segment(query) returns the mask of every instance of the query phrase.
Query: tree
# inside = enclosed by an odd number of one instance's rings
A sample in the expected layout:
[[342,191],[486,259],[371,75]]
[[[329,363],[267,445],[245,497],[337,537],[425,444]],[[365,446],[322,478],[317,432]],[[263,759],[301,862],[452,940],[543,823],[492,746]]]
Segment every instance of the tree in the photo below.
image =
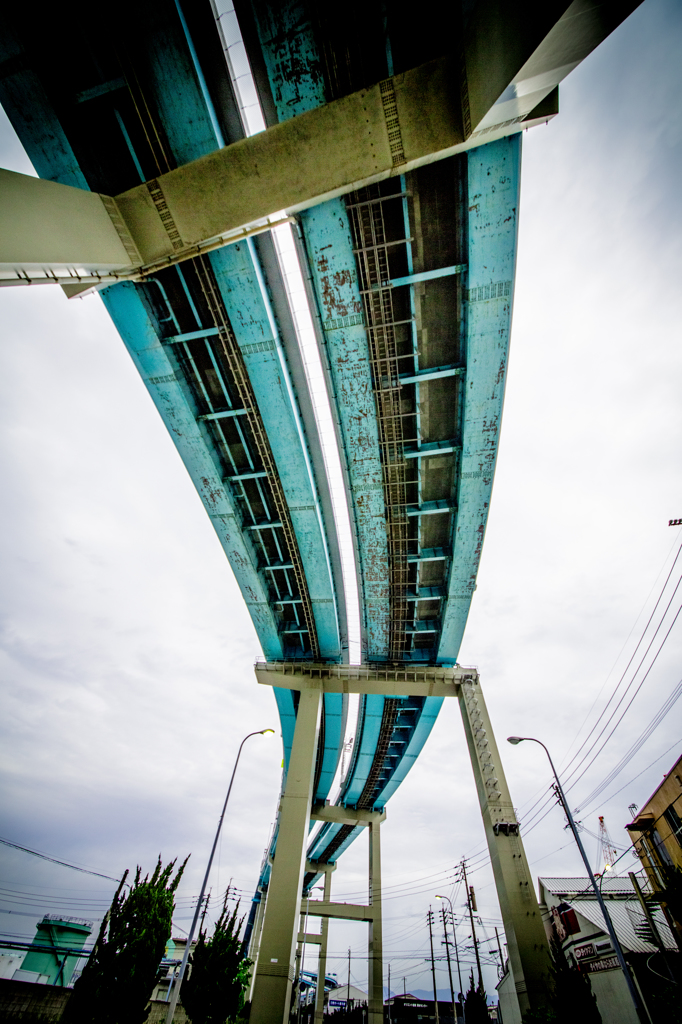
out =
[[127,895],[123,891],[128,871],[124,875],[110,908],[102,923],[95,947],[81,976],[76,983],[63,1018],[68,1024],[143,1024],[149,1013],[147,1007],[154,987],[159,965],[170,937],[175,893],[187,862],[183,863],[171,881],[175,860],[163,868],[160,857],[152,876],[141,879],[141,869],[138,865],[134,882]]
[[235,1019],[244,1006],[245,993],[248,987],[252,961],[246,958],[244,944],[239,937],[244,917],[237,921],[239,902],[231,914],[227,910],[227,896],[212,936],[208,940],[206,931],[201,931],[196,948],[191,956],[191,970],[184,980],[181,989],[182,1005],[193,1024],[223,1024],[227,1021]]
[[488,1024],[489,1018],[487,1007],[487,998],[486,993],[480,981],[477,987],[474,986],[473,970],[470,975],[470,986],[465,998],[464,1011],[467,1024]]

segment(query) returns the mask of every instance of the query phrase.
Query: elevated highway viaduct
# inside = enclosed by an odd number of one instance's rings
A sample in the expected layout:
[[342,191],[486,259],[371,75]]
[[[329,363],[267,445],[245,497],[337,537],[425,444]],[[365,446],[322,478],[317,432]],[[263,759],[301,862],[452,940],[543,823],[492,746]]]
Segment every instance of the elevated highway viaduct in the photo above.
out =
[[[559,82],[635,7],[637,3],[498,4],[481,0],[414,12],[403,5],[351,2],[334,9],[300,1],[237,0],[236,12],[250,68],[235,70],[220,8],[208,0],[142,0],[112,17],[102,9],[64,18],[62,10],[5,9],[0,37],[0,98],[40,178],[0,172],[0,284],[57,283],[70,297],[98,289],[207,510],[250,612],[265,658],[257,678],[273,687],[283,729],[284,775],[279,818],[253,903],[248,936],[260,955],[254,977],[253,1020],[283,1021],[291,998],[301,899],[366,826],[372,831],[373,911],[370,915],[370,1017],[377,1022],[382,1012],[379,826],[387,803],[419,755],[446,695],[460,700],[522,1009],[542,1004],[544,939],[520,839],[494,834],[495,822],[516,822],[476,674],[456,666],[476,579],[493,485],[508,358],[516,255],[522,131],[557,114]],[[322,368],[322,385],[311,381],[275,225],[292,234]],[[339,528],[339,502],[321,436],[316,388],[329,403],[350,529],[347,542]],[[348,767],[335,792],[351,693],[358,693],[359,707]],[[239,80],[246,74],[264,130],[254,133]],[[360,658],[349,655],[357,603]]]

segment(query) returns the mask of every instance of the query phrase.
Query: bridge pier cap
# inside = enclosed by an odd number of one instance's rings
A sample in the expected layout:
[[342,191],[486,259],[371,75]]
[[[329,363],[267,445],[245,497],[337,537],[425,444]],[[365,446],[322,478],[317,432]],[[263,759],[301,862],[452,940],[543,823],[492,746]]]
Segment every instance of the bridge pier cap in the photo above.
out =
[[259,684],[302,691],[311,690],[327,693],[393,696],[458,697],[463,684],[480,682],[476,668],[466,668],[459,666],[399,666],[374,663],[358,666],[304,662],[257,662],[255,666],[256,677]]

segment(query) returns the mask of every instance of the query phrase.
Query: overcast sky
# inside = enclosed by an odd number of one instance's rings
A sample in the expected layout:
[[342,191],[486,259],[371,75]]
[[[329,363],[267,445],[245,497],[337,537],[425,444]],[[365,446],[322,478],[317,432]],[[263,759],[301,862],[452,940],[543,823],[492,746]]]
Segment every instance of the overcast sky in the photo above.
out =
[[[539,736],[565,761],[606,703],[638,639],[682,537],[667,521],[682,516],[680,473],[682,350],[680,345],[682,94],[682,6],[672,0],[649,0],[561,86],[561,115],[524,136],[519,252],[510,367],[498,467],[482,564],[460,661],[478,666],[515,803],[519,809],[533,876],[582,873],[557,807],[533,828],[530,807],[550,782],[541,748],[503,743],[510,732]],[[255,683],[252,666],[260,648],[222,549],[151,400],[97,297],[68,302],[57,289],[43,288],[0,291],[0,541],[1,837],[109,875],[192,853],[176,916],[177,927],[187,929],[237,746],[248,731],[278,724],[273,696]],[[484,840],[458,708],[446,704],[419,763],[390,803],[384,836],[385,944],[397,988],[428,989],[425,914],[437,891],[455,896],[448,880],[462,855],[470,856],[481,918],[490,936],[500,919],[491,874],[479,856]],[[276,808],[282,754],[280,740],[255,738],[246,745],[225,828],[213,893],[230,881],[251,893]],[[0,887],[35,895],[0,902],[0,933],[30,936],[44,911],[100,918],[114,885],[4,848]],[[642,804],[681,752],[682,699],[603,795],[579,813],[591,833],[603,813],[615,843],[625,848],[629,803]],[[678,623],[617,732],[570,793],[580,806],[631,746],[682,677],[682,623]],[[330,947],[343,982],[347,946],[353,946],[353,981],[366,985],[366,927],[332,922]],[[367,889],[365,838],[344,855],[333,882],[336,897],[362,900]],[[26,156],[3,116],[0,132],[0,166],[31,173]],[[652,655],[679,605],[675,598]],[[597,842],[588,834],[585,843],[596,864]],[[487,991],[494,991],[495,970],[486,967]]]

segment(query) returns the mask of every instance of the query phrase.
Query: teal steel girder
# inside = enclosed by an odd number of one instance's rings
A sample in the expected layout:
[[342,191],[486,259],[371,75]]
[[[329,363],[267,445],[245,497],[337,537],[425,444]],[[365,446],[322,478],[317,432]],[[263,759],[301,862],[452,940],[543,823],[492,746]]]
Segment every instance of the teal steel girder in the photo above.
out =
[[[340,427],[340,442],[350,484],[349,507],[354,522],[363,637],[363,653],[367,660],[385,661],[388,654],[389,620],[388,551],[379,441],[369,353],[350,228],[343,199],[336,199],[302,212],[300,219],[329,369],[328,383]],[[309,18],[304,6],[295,0],[272,7],[259,4],[256,17],[263,54],[278,118],[280,122],[326,103],[322,72]]]
[[191,408],[150,316],[134,284],[122,283],[103,291],[102,299],[172,439],[208,514],[232,568],[264,650],[268,647],[274,652],[274,657],[281,660],[283,656],[281,640],[265,581],[257,568],[257,556],[249,537],[241,530],[241,517],[222,481],[219,467],[211,453],[205,431]]
[[460,481],[457,503],[458,509],[452,547],[451,567],[437,659],[440,664],[455,664],[466,624],[481,556],[490,503],[502,416],[509,348],[516,257],[520,185],[521,135],[516,134],[470,151],[468,155],[468,239],[469,261],[466,327],[466,374]]
[[[311,597],[322,658],[338,661],[341,651],[334,590],[323,523],[300,416],[256,254],[250,246],[214,253],[211,258],[221,294],[247,366],[285,493]],[[258,568],[258,558],[248,531],[242,532],[230,487],[221,480],[221,461],[210,436],[193,410],[141,295],[143,290],[129,284],[109,289],[102,296],[197,489],[227,555],[267,658],[277,660],[285,656],[268,580]],[[222,140],[190,39],[160,17],[146,40],[147,94],[161,123],[174,160],[181,164],[213,150]],[[9,30],[2,35],[5,59],[14,58],[11,72],[2,82],[2,98],[40,176],[84,188],[90,188],[65,132],[38,77],[24,57],[21,44]],[[325,697],[325,737],[316,798],[325,799],[339,760],[346,703],[340,695]],[[288,763],[296,715],[290,690],[275,691],[281,719],[285,759]],[[118,121],[135,166],[142,178],[140,165],[124,125]]]

